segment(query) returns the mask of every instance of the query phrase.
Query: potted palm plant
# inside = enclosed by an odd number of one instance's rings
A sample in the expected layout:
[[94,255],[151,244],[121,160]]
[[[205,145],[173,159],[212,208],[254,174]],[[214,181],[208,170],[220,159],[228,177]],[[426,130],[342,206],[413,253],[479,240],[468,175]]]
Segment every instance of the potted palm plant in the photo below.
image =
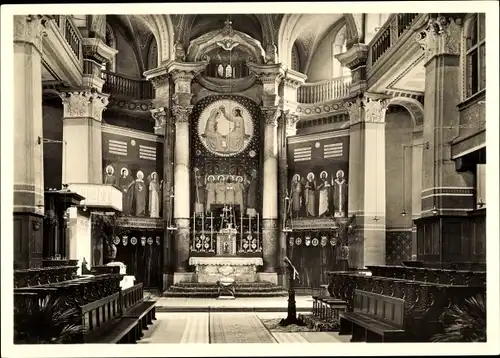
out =
[[17,297],[16,303],[14,307],[14,344],[50,344],[77,343],[85,331],[84,327],[81,323],[81,318],[76,308],[64,308],[59,299],[49,295],[43,298],[35,297],[36,298]]
[[483,295],[479,294],[465,300],[462,305],[454,305],[443,314],[442,318],[444,329],[442,333],[434,335],[432,340],[435,342],[486,342],[486,301]]

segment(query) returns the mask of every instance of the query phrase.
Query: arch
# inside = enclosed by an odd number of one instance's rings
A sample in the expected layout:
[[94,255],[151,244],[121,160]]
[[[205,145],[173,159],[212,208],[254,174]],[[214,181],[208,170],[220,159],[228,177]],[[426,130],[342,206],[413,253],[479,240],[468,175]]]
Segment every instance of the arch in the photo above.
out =
[[[302,29],[309,21],[312,14],[285,14],[281,22],[278,32],[278,53],[281,63],[291,68],[291,49]],[[356,22],[352,14],[341,14],[341,16],[345,18],[346,28],[346,35],[348,42],[353,39],[357,40],[359,37],[359,33]],[[339,19],[332,23],[336,23],[342,20]]]
[[412,98],[400,97],[395,97],[389,100],[389,105],[398,105],[404,107],[409,113],[412,119],[414,128],[414,133],[422,130],[423,123],[424,117],[424,109],[422,104],[418,101]]
[[163,63],[168,61],[171,56],[174,43],[174,32],[172,23],[170,15],[161,15],[130,15],[135,17],[148,27],[151,31],[156,39],[158,51],[158,64],[159,66]]

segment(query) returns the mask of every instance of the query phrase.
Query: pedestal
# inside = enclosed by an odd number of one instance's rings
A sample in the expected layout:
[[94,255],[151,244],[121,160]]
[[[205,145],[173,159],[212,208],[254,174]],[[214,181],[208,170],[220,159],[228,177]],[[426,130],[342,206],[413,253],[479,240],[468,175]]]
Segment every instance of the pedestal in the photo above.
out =
[[262,266],[263,264],[262,258],[227,257],[191,257],[189,260],[189,264],[195,267],[195,280],[199,283],[215,283],[223,278],[231,278],[235,280],[235,282],[258,282],[257,270],[257,266]]

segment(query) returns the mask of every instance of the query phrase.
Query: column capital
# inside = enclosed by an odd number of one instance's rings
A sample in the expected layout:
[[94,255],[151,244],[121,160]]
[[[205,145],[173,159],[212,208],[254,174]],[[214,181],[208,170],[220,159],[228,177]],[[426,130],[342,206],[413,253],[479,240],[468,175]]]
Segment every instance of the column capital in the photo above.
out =
[[416,40],[424,52],[426,63],[435,56],[444,55],[460,55],[461,41],[461,35],[462,19],[459,17],[452,17],[438,16],[435,18],[430,18],[425,29],[416,35]]
[[280,64],[258,64],[249,62],[251,63],[247,63],[247,67],[249,68],[249,73],[255,76],[264,84],[277,82],[279,83],[284,76],[286,71],[284,67]]
[[193,109],[192,105],[185,106],[179,105],[174,105],[172,108],[172,113],[175,119],[175,124],[182,123],[188,123],[189,125],[189,118],[191,113]]
[[33,45],[41,54],[42,50],[42,41],[44,36],[46,36],[46,29],[45,25],[48,19],[47,16],[39,15],[14,15],[14,42],[20,43],[24,43]]
[[61,92],[60,95],[64,109],[64,118],[75,118],[88,117],[100,121],[102,120],[102,113],[105,109],[108,103],[108,99],[109,95],[104,94],[87,90]]
[[90,58],[100,63],[112,61],[114,57],[119,51],[107,45],[102,39],[98,38],[83,38],[83,53],[86,58]]
[[284,122],[286,134],[287,137],[296,135],[297,130],[296,125],[300,119],[299,115],[295,112],[288,110],[284,110],[283,112],[283,116],[282,118]]
[[342,67],[347,67],[352,70],[357,67],[366,63],[368,57],[369,49],[367,45],[362,43],[356,43],[345,52],[333,56],[341,63]]
[[385,114],[389,104],[388,98],[382,95],[372,94],[366,94],[366,93],[361,96],[354,98],[346,104],[350,119],[350,126],[360,122],[381,123],[385,123]]
[[284,73],[283,80],[284,86],[289,87],[295,90],[297,89],[304,84],[307,79],[307,75],[300,73],[300,72],[289,69]]
[[280,108],[277,106],[273,106],[269,107],[262,107],[262,111],[264,115],[265,123],[267,125],[277,126],[278,124],[278,120],[282,112]]
[[164,107],[160,107],[150,110],[151,114],[155,121],[155,125],[154,128],[155,134],[160,135],[165,135],[165,127],[167,119],[168,112],[168,108]]

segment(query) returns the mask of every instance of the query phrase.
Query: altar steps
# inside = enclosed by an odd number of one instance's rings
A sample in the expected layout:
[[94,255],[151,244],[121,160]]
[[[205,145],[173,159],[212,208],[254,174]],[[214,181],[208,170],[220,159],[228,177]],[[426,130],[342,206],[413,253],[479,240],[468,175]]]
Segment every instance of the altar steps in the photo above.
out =
[[[218,297],[218,290],[216,284],[204,283],[179,283],[169,287],[163,294],[164,297],[180,297],[203,298],[207,298]],[[287,296],[288,293],[282,286],[276,285],[270,282],[257,282],[253,283],[235,283],[235,297],[280,297]]]

